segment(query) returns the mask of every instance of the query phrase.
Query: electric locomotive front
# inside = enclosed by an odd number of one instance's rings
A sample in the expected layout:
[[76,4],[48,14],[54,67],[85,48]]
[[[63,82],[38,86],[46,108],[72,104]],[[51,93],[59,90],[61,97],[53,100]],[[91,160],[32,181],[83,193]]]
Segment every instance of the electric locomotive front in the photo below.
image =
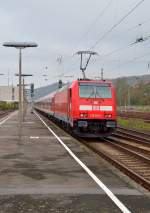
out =
[[72,111],[73,127],[73,131],[78,135],[81,137],[102,137],[111,135],[115,130],[116,128],[116,105],[115,90],[111,82],[102,80],[101,81],[97,80],[77,80],[79,81],[75,81],[72,87]]

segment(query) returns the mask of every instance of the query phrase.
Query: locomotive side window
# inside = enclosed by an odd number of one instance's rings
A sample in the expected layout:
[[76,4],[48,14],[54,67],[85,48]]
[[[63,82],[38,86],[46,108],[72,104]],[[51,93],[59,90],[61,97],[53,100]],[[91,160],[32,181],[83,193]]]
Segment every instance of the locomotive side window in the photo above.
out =
[[83,84],[83,83],[79,85],[79,94],[81,98],[112,98],[111,89],[111,87],[110,86],[106,84],[105,86],[105,84],[101,85],[91,84]]

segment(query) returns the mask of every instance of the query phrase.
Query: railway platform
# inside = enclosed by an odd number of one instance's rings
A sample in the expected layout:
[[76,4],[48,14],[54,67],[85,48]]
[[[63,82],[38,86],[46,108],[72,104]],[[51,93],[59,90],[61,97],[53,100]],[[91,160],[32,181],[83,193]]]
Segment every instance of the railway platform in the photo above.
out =
[[[47,119],[40,115],[40,119],[35,113],[31,114],[29,110],[22,125],[22,130],[20,136],[18,121],[18,116],[17,112],[13,112],[10,116],[5,119],[0,120],[0,213],[6,212],[9,213],[26,213],[30,212],[39,213],[59,212],[72,213],[84,213],[84,212],[88,213],[122,212],[114,202],[114,198],[110,199],[106,193],[72,157],[62,145],[59,140],[63,141],[64,143],[84,165],[86,165],[96,176],[121,202],[130,212],[146,213],[150,212],[150,194],[145,190],[133,182],[128,178],[87,148]],[[50,130],[52,128],[56,135],[54,135]],[[43,124],[47,122],[47,127]]]

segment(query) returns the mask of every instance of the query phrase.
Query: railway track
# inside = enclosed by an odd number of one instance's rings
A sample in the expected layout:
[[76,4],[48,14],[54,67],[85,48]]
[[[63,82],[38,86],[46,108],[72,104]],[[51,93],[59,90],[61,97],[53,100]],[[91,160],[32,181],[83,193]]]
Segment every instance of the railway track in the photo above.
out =
[[113,143],[115,143],[121,146],[131,150],[138,153],[139,155],[142,154],[140,155],[147,157],[145,158],[149,158],[150,154],[150,144],[149,144],[142,142],[138,142],[138,143],[135,141],[120,140],[120,137],[119,139],[115,137],[112,136],[111,138],[110,136],[108,140]]
[[123,112],[119,112],[117,113],[118,115],[119,116],[126,119],[131,118],[140,119],[144,120],[144,121],[149,123],[150,121],[150,113],[142,112],[132,112],[126,111],[128,112],[125,111],[121,111]]
[[2,119],[4,118],[12,112],[15,110],[0,110],[0,120],[4,120]]
[[0,119],[1,119],[9,114],[9,112],[7,111],[0,111]]
[[[130,177],[145,188],[149,190],[150,192],[150,160],[149,158],[150,150],[148,150],[146,146],[144,150],[136,147],[137,146],[132,145],[129,146],[124,143],[121,142],[119,143],[111,138],[107,139],[104,139],[104,140],[100,142],[94,141],[82,141],[83,144],[87,146],[103,158],[108,161],[124,173]],[[132,150],[131,147],[132,146]]]
[[118,137],[131,140],[131,139],[138,142],[139,140],[139,142],[142,141],[149,143],[150,143],[150,134],[148,133],[135,130],[127,128],[119,127],[117,127],[117,130],[113,135]]
[[117,112],[118,116],[126,118],[135,118],[142,119],[149,122],[150,120],[150,113],[146,112],[142,112],[128,111],[120,111],[122,112]]
[[82,140],[82,144],[83,143],[103,158],[108,161],[116,167],[134,180],[145,188],[149,190],[150,192],[150,135],[143,132],[138,132],[134,130],[130,130],[122,128],[119,128],[116,133],[115,133],[110,137],[106,139],[104,139],[100,141],[92,140],[88,141],[86,140]]

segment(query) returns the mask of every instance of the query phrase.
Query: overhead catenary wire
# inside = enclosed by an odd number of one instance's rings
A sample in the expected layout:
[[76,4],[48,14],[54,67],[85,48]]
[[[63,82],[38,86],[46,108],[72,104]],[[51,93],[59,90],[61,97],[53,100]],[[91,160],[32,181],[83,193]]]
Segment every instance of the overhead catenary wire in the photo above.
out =
[[[91,24],[85,33],[82,35],[80,40],[79,41],[79,42],[90,32],[92,28],[97,22],[104,14],[109,7],[113,1],[114,0],[110,0],[108,3],[100,13]],[[117,23],[121,24],[119,22],[121,22],[125,19],[127,15],[130,15],[139,5],[145,1],[146,0],[144,0],[140,1],[138,4],[137,3],[133,9],[132,7],[132,10],[127,13],[125,17],[124,17]],[[127,32],[129,29],[129,31],[133,29],[143,25],[144,24],[149,22],[150,20],[150,19],[148,19],[144,21],[131,28],[127,29]],[[112,26],[115,27],[113,26],[117,27],[118,25],[119,24],[115,24],[115,25]],[[72,56],[67,56],[71,58],[75,55],[70,55]],[[111,52],[113,52],[117,51],[115,50],[113,51]]]
[[148,52],[143,55],[135,57],[129,61],[125,63],[121,64],[116,67],[112,69],[112,71],[117,69],[128,64],[132,63],[137,60],[146,56],[150,55],[150,52]]
[[[108,57],[114,54],[129,48],[134,46],[132,45],[138,43],[139,42],[135,42],[132,44],[131,43],[124,47],[122,47],[115,49],[110,52],[109,52],[104,55],[98,57]],[[147,38],[145,37],[140,37],[143,38],[143,42],[147,40],[148,39],[144,40],[144,38]],[[149,37],[148,35],[147,37]],[[149,34],[150,34],[150,33],[149,32]]]
[[[150,38],[150,36],[146,36],[148,37],[141,37],[137,39],[136,40],[136,41],[131,43],[131,41],[127,46],[116,49],[111,51],[112,52],[107,53],[104,55],[99,56],[99,59],[97,60],[102,60],[102,58],[111,56],[112,55],[123,50],[127,49],[132,47],[138,43],[140,43],[144,42]],[[143,40],[140,40],[141,39]]]
[[148,19],[142,22],[140,22],[134,26],[130,28],[129,28],[126,30],[127,32],[135,29],[142,26],[147,23],[150,22],[150,19]]
[[104,14],[110,6],[113,1],[114,0],[110,0],[110,2],[109,0],[106,6],[105,6],[95,19],[88,28],[85,32],[81,37],[79,41],[78,42],[78,43],[82,41],[83,39],[84,38],[88,35],[91,30],[95,25],[98,21]]
[[[119,65],[111,70],[112,71],[117,69],[121,67],[134,62],[141,63],[148,63],[148,70],[149,68],[149,60],[146,60],[142,61],[137,59],[144,58],[146,56],[150,55],[150,52],[148,52],[140,56],[134,57],[133,59],[129,60],[126,61],[126,62]],[[121,49],[123,49],[132,47],[135,45],[130,44],[129,45]],[[113,62],[121,62],[121,60],[110,60]],[[118,49],[118,51],[122,50],[120,49],[122,48]],[[101,59],[102,61],[104,60],[102,59]],[[140,41],[139,43],[141,43]]]
[[[132,47],[131,44],[131,43],[127,45],[128,46],[118,48],[113,50],[112,51],[107,53],[105,55],[99,56],[102,57],[108,57],[116,53],[126,49]],[[133,30],[138,27],[142,26],[142,25],[147,23],[150,22],[150,19],[148,19],[136,25],[131,28],[127,29],[124,33],[129,31],[132,30]],[[150,36],[150,30],[145,33],[148,33]],[[149,37],[148,35],[147,37]]]
[[128,46],[123,47],[113,50],[110,52],[104,55],[100,56],[101,57],[108,57],[116,53],[126,49],[132,47],[131,44],[126,45]]
[[[92,46],[93,49],[100,41],[100,39],[103,40],[108,34],[112,32],[114,28],[115,28],[125,20],[125,18],[126,18],[134,11],[135,11],[136,8],[142,4],[145,0],[141,0],[124,16],[115,24],[112,26],[110,30],[105,33],[104,34],[94,45],[95,45],[94,47]],[[99,19],[109,7],[110,6],[112,1],[109,1],[105,8],[103,9],[99,15],[90,26],[87,31],[83,34],[83,38],[84,37],[89,33],[92,28],[96,23],[98,21],[98,17]],[[125,47],[123,47],[110,51],[112,52],[105,54],[107,55],[101,56],[104,57],[109,56],[116,53],[121,51],[123,50],[131,47],[130,44]],[[133,28],[128,30],[131,30],[135,28],[141,26],[146,23],[150,21],[150,19],[146,20],[138,24],[134,27],[131,27]],[[70,73],[70,71],[72,72],[73,70],[68,70],[64,72],[63,75],[67,73]],[[73,54],[71,58],[73,58],[74,55]],[[76,62],[74,63],[73,64],[73,65],[77,63]],[[134,60],[136,60],[135,58]]]
[[95,48],[105,37],[109,34],[118,26],[131,14],[146,0],[142,0],[140,1],[130,10],[128,10],[130,11],[126,14],[115,24],[107,31],[96,41],[93,45],[89,48],[90,50]]
[[[120,48],[117,49],[112,51],[111,52],[101,56],[97,56],[100,58],[94,60],[97,61],[102,60],[103,62],[103,59],[101,58],[107,57],[114,54],[115,53],[119,52],[126,49],[134,47],[134,45],[130,45],[132,44],[130,42],[127,46]],[[118,68],[123,65],[125,65],[131,63],[140,58],[145,56],[145,55],[143,56],[133,58],[135,59],[129,60],[121,65],[120,65],[115,68]],[[69,70],[65,71],[63,74],[62,72],[62,78],[63,76],[64,75],[68,73],[72,73],[75,71],[73,70]],[[72,64],[72,65],[76,64],[78,61],[78,59]],[[115,62],[119,61],[121,60],[111,60]],[[76,73],[80,72],[80,70],[76,72]],[[136,43],[135,44],[136,46]],[[143,64],[143,61],[142,62]]]
[[[92,23],[88,29],[82,36],[78,42],[79,44],[81,42],[84,37],[86,37],[93,27],[97,22],[104,14],[111,4],[113,0],[112,0],[108,1],[108,2],[104,8],[99,14],[96,18]],[[73,59],[74,55],[74,54],[70,56],[69,56],[67,60],[67,61],[71,59]],[[135,6],[136,8],[139,4]],[[63,62],[66,63],[66,60]],[[143,1],[145,0],[141,0]]]
[[[98,15],[90,25],[88,28],[83,34],[77,42],[76,46],[78,46],[81,41],[89,34],[92,29],[96,24],[101,17],[102,19],[102,17],[110,6],[111,4],[114,0],[109,0],[105,7],[102,9]],[[74,54],[73,54],[69,56],[68,56],[67,60],[64,61],[64,63],[68,62],[68,60],[71,60],[74,56]],[[75,49],[78,47],[74,48]],[[74,51],[75,53],[75,50]]]

